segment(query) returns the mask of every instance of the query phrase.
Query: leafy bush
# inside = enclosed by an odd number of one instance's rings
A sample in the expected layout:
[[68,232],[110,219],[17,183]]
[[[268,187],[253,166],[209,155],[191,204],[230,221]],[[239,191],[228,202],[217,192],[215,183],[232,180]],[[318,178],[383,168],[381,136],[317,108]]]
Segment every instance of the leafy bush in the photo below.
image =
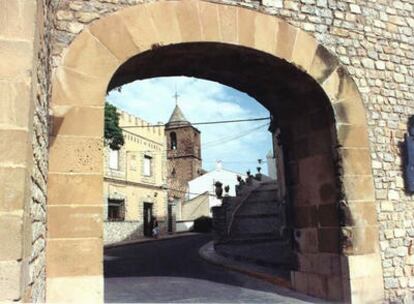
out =
[[193,227],[194,232],[207,233],[212,231],[212,218],[206,216],[202,216],[194,220],[194,229]]

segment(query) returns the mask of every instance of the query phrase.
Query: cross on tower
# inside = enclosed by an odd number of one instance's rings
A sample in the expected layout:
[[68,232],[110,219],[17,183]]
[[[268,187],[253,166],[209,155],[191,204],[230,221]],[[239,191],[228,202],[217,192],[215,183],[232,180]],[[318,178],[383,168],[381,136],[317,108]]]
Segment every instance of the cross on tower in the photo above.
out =
[[175,99],[176,105],[178,105],[178,97],[180,97],[180,95],[178,95],[177,90],[176,88],[175,94],[173,96]]

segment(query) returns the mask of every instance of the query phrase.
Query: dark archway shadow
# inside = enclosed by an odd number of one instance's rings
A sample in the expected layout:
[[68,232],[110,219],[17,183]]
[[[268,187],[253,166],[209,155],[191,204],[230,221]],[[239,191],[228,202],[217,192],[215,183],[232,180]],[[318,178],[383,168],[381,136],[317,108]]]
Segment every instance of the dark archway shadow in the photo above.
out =
[[[194,293],[200,293],[200,291],[191,290],[191,284],[197,285],[199,281],[206,281],[222,285],[233,286],[268,293],[276,294],[294,299],[302,300],[312,303],[319,303],[323,300],[316,300],[313,298],[297,294],[285,288],[279,287],[234,271],[227,270],[223,267],[214,265],[202,259],[198,253],[199,248],[212,239],[212,236],[208,234],[200,234],[170,239],[109,248],[105,250],[104,272],[105,278],[105,287],[106,295],[111,292],[113,284],[124,284],[129,281],[133,284],[132,282],[138,280],[143,280],[150,282],[170,280],[176,282],[178,278],[183,284],[189,284],[188,288],[186,292],[188,296]],[[215,289],[208,292],[215,293]],[[135,292],[139,293],[138,288]],[[181,290],[176,292],[180,294]],[[151,302],[158,302],[154,300]]]

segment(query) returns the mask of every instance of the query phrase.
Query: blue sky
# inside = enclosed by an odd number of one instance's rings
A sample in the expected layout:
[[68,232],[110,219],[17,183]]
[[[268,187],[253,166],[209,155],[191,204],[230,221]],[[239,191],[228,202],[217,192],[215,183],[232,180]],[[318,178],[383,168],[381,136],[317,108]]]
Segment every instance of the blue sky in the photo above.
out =
[[[107,101],[122,109],[151,123],[167,122],[175,106],[174,96],[176,88],[179,95],[178,103],[187,119],[191,122],[199,122],[269,117],[269,112],[260,103],[246,94],[234,89],[215,82],[189,77],[161,77],[137,81],[123,86],[120,92],[113,90],[107,95]],[[267,130],[267,121],[257,121],[255,122],[247,122],[223,124],[201,125],[196,126],[201,132],[203,168],[207,170],[215,169],[216,160],[222,160],[223,168],[242,173],[249,169],[255,173],[258,159],[266,160],[266,155],[272,146],[271,135]],[[267,174],[267,166],[262,164],[263,173]]]

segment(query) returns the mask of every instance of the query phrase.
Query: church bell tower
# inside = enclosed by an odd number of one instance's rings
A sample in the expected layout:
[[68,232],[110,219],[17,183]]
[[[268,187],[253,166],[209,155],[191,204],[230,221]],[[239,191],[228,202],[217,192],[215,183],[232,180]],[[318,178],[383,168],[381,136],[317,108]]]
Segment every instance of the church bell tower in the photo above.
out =
[[167,140],[167,166],[168,170],[167,175],[168,180],[169,196],[171,198],[180,200],[185,197],[185,194],[187,190],[187,183],[201,174],[202,161],[201,156],[200,131],[191,124],[185,117],[180,108],[177,104],[168,122],[165,127],[165,132]]

